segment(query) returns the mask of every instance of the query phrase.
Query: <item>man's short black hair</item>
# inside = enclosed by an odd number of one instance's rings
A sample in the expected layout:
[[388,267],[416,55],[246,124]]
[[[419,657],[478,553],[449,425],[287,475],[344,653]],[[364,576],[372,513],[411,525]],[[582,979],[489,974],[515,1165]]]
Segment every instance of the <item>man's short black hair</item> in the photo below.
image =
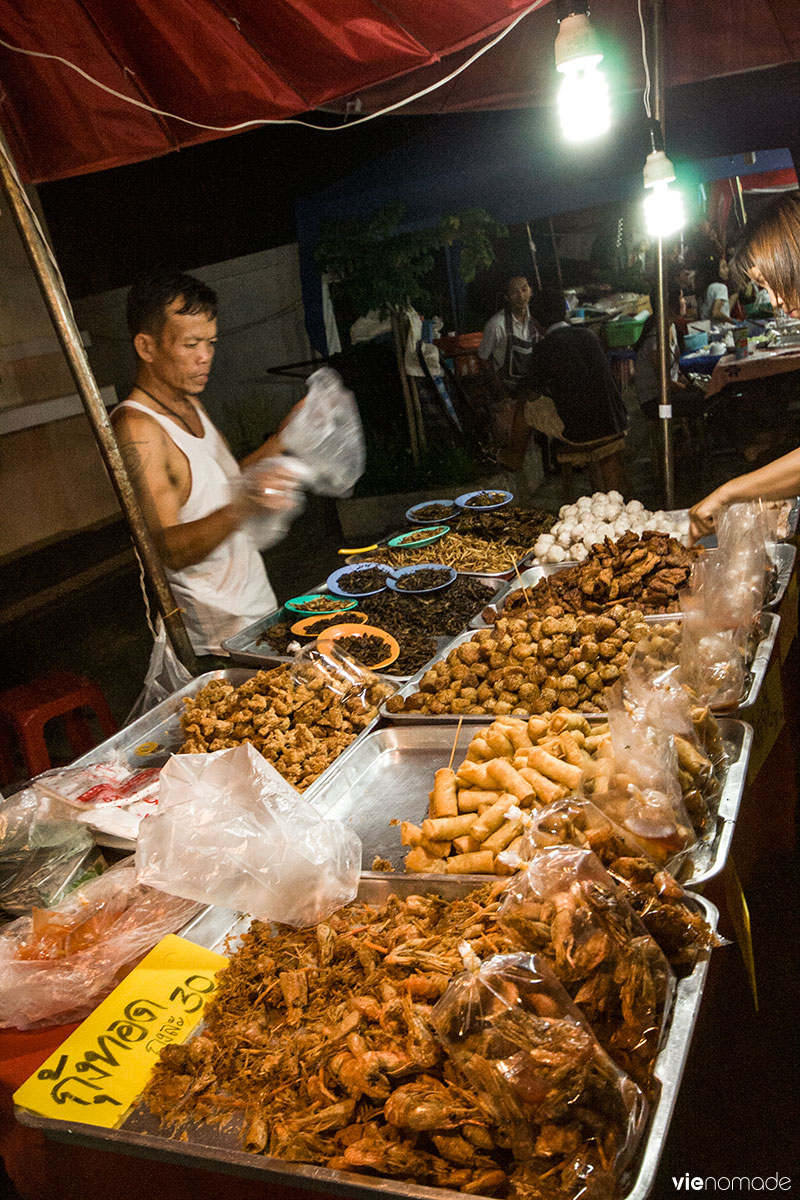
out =
[[566,318],[566,302],[563,292],[556,288],[544,288],[533,294],[529,303],[529,310],[531,315],[538,324],[546,328],[553,324]]
[[217,295],[210,287],[196,277],[176,271],[160,271],[141,278],[130,288],[126,301],[126,314],[129,331],[132,339],[141,331],[158,338],[166,322],[166,309],[178,298],[183,297],[183,304],[177,311],[181,314],[202,313],[214,320],[217,315]]

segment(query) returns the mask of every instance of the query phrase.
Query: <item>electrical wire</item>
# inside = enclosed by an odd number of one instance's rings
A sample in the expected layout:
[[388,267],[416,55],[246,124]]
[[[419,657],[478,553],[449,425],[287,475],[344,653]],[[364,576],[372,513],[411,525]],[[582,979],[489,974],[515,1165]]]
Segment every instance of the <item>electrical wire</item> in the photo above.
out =
[[345,120],[341,125],[319,125],[296,118],[256,118],[228,126],[212,125],[190,119],[155,107],[133,97],[124,94],[94,78],[75,63],[61,56],[41,51],[30,50],[10,43],[0,37],[0,46],[22,55],[56,61],[74,71],[94,86],[137,108],[197,128],[219,133],[234,133],[257,127],[271,125],[296,125],[321,132],[336,132],[353,127],[387,114],[416,101],[450,82],[501,41],[528,15],[542,6],[548,0],[535,0],[530,5],[492,39],[446,76],[411,95],[355,120]]
[[637,0],[637,5],[639,21],[641,30],[641,37],[642,57],[645,76],[645,87],[643,95],[643,102],[647,117],[652,118],[650,100],[651,82],[647,55],[646,36],[645,25],[642,10],[642,0]]

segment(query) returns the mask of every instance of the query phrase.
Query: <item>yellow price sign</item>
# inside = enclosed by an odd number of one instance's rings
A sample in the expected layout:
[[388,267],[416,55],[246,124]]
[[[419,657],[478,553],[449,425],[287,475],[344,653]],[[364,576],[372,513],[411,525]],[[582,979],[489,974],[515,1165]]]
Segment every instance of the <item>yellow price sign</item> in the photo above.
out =
[[39,1115],[110,1128],[119,1125],[146,1085],[163,1047],[183,1042],[199,1022],[207,1001],[217,991],[216,975],[227,963],[227,958],[175,935],[167,935],[14,1094],[14,1103]]

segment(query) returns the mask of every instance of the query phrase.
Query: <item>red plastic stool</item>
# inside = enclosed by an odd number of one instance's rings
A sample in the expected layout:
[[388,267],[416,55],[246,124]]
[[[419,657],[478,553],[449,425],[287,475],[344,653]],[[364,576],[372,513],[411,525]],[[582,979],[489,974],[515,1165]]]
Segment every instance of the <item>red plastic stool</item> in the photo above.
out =
[[14,780],[14,765],[11,733],[16,734],[25,762],[29,779],[48,769],[52,766],[43,728],[52,718],[61,717],[74,757],[78,757],[98,743],[83,709],[91,709],[95,713],[104,738],[112,736],[118,728],[101,688],[86,677],[65,671],[52,671],[28,683],[0,692],[0,777],[5,784]]

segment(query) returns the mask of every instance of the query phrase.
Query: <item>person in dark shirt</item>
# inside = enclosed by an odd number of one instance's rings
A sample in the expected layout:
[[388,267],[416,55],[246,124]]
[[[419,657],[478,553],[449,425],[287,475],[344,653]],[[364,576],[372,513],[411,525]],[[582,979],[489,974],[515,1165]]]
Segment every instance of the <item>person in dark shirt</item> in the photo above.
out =
[[627,428],[627,412],[600,341],[591,330],[567,323],[564,295],[559,289],[546,288],[531,296],[530,312],[543,338],[532,347],[526,383],[529,390],[550,396],[564,425],[563,438],[571,442],[584,443],[624,433]]

